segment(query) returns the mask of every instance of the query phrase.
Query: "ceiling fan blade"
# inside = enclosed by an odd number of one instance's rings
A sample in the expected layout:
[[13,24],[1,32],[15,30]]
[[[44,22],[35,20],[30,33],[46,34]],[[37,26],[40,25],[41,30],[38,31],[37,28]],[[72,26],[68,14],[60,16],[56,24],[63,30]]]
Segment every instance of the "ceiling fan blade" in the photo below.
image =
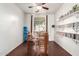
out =
[[42,6],[43,9],[49,10],[49,8],[47,7]]
[[46,4],[47,3],[42,3],[42,5]]
[[33,8],[33,6],[29,6],[28,8]]
[[34,3],[38,6],[40,6],[45,4],[47,3]]

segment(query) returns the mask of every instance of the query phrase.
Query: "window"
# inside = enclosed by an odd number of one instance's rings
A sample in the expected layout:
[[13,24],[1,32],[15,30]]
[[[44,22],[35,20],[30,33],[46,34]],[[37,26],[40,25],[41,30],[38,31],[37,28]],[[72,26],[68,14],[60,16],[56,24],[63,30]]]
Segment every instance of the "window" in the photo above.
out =
[[45,31],[46,30],[45,26],[46,28],[45,19],[44,17],[35,17],[34,20],[34,30],[38,32],[41,31]]
[[35,32],[46,32],[46,16],[33,16],[33,22],[32,27],[33,27],[32,31]]

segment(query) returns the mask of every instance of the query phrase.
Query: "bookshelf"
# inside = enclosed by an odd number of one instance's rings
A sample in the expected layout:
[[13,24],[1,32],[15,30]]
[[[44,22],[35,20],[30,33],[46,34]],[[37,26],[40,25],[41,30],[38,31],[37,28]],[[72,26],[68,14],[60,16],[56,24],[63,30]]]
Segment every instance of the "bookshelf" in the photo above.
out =
[[75,11],[77,12],[74,12],[64,16],[65,17],[59,18],[59,20],[57,22],[56,29],[56,33],[64,37],[71,39],[78,45],[79,45],[79,11]]

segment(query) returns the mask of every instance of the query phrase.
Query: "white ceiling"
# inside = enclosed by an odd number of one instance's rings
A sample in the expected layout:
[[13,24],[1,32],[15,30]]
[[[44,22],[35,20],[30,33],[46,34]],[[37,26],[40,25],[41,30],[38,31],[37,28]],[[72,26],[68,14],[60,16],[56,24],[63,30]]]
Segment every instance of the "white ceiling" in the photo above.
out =
[[[44,5],[42,5],[48,7],[49,9],[50,10],[41,9],[39,13],[45,13],[49,14],[50,13],[54,13],[61,7],[62,3],[47,3]],[[36,8],[28,8],[28,6],[34,6],[36,4],[32,3],[17,3],[16,5],[20,8],[26,13],[31,13],[31,14],[35,13]]]

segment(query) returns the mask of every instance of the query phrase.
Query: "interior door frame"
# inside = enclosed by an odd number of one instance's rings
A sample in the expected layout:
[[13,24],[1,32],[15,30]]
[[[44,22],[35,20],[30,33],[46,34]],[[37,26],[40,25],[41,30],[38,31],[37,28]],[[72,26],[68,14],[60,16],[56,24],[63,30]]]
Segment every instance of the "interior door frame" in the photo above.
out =
[[[46,32],[48,32],[48,15],[45,15],[46,25]],[[33,15],[31,15],[31,32],[32,34],[33,26]]]

